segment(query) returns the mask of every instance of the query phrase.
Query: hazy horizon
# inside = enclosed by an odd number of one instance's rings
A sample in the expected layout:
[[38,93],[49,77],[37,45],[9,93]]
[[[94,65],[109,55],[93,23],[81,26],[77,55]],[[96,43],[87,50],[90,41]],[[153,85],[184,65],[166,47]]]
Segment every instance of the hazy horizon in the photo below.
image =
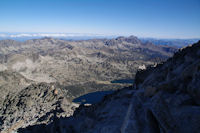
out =
[[142,38],[147,39],[167,39],[165,40],[170,39],[168,40],[175,39],[185,40],[194,39],[200,39],[200,37],[192,38],[179,38],[173,37],[169,38],[159,37],[143,36],[137,36],[133,34],[127,35],[123,35],[117,34],[119,35],[113,34],[108,35],[104,34],[87,33],[74,33],[58,32],[0,32],[0,39],[16,38],[25,38],[44,37],[61,38],[70,38],[68,39],[75,37],[73,38],[80,37],[84,37],[79,39],[83,39],[88,37],[89,39],[102,38],[114,38],[122,36],[124,37],[135,36],[142,39]]

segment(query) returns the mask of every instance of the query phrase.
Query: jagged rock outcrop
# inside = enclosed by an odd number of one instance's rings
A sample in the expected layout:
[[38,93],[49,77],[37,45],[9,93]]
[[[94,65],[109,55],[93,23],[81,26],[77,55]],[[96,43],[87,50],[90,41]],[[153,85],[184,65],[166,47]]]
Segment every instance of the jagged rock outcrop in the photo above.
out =
[[6,97],[8,93],[13,94],[17,93],[32,83],[34,83],[34,82],[25,78],[25,77],[18,73],[13,71],[6,70],[4,71],[0,71],[0,93],[1,91],[0,96],[0,108],[2,108],[2,104]]
[[61,89],[56,86],[56,84],[38,83],[40,84],[33,84],[22,90],[19,93],[15,94],[9,94],[7,95],[5,100],[4,101],[3,106],[0,110],[0,131],[5,132],[10,132],[15,130],[21,127],[25,127],[29,125],[42,123],[46,123],[51,122],[51,120],[55,117],[59,117],[61,116],[66,117],[72,115],[74,110],[77,106],[76,104],[73,104],[65,98],[63,93]]
[[135,83],[133,87],[126,88],[105,97],[103,101],[95,105],[84,107],[86,106],[81,106],[77,109],[72,117],[68,118],[55,118],[53,122],[47,125],[43,124],[39,125],[30,126],[24,129],[17,130],[22,133],[43,132],[54,133],[52,132],[67,133],[154,133],[158,132],[165,133],[198,133],[200,130],[200,61],[200,40],[199,42],[189,47],[180,50],[171,58],[162,64],[160,64],[155,67],[149,67],[145,70],[139,71],[136,75]]

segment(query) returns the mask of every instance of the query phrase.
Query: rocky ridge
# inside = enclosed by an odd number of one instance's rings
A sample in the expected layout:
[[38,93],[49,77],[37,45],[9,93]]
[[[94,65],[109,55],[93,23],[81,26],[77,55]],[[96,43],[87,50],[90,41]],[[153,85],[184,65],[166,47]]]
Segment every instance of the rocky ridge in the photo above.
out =
[[0,71],[0,93],[1,91],[0,98],[0,109],[2,106],[2,104],[4,100],[9,93],[12,94],[18,93],[20,91],[29,85],[33,83],[34,83],[34,81],[26,79],[25,77],[18,73],[13,71],[6,70],[4,71]]
[[78,106],[74,103],[72,103],[64,97],[62,90],[55,85],[56,84],[38,83],[40,84],[32,84],[26,88],[22,90],[16,94],[8,94],[3,104],[3,108],[0,109],[0,130],[3,132],[10,132],[15,130],[20,127],[25,127],[29,125],[35,124],[48,123],[54,118],[52,117],[61,117],[59,116],[67,117],[73,114],[74,109]]

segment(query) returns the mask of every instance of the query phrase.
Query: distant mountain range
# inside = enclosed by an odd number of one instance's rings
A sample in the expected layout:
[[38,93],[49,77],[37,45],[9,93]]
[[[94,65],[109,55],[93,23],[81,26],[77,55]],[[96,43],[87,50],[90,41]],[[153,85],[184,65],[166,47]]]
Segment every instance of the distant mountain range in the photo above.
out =
[[146,42],[150,42],[156,45],[161,45],[174,46],[179,48],[187,46],[192,44],[198,42],[199,39],[200,41],[200,38],[188,39],[163,39],[147,38],[140,38],[140,39],[143,43]]
[[[101,39],[105,38],[110,39],[115,38],[118,36],[116,35],[108,35],[100,34],[82,33],[10,33],[0,32],[0,40],[11,39],[19,41],[24,41],[32,39],[39,39],[45,37],[51,37],[59,39],[68,40],[80,40],[97,39]],[[157,45],[163,45],[174,46],[179,48],[184,47],[191,44],[196,43],[199,39],[200,41],[200,36],[199,38],[187,39],[166,39],[148,38],[144,38],[140,37],[139,39],[144,43],[150,42]]]

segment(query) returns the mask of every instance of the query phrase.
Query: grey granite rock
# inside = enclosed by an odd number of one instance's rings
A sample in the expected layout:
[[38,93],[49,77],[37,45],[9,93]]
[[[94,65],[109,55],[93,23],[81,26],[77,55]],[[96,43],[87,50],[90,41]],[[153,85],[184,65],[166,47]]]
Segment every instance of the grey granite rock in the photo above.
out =
[[1,115],[0,117],[1,121],[0,126],[0,130],[6,132],[10,132],[16,130],[17,128],[24,127],[34,124],[39,124],[51,122],[51,120],[55,117],[59,117],[64,116],[66,117],[72,115],[74,110],[76,106],[77,105],[73,104],[65,98],[64,97],[62,90],[55,85],[56,84],[38,83],[40,84],[33,84],[22,90],[19,93],[15,94],[8,94],[3,104],[3,108],[0,109],[0,113]]

